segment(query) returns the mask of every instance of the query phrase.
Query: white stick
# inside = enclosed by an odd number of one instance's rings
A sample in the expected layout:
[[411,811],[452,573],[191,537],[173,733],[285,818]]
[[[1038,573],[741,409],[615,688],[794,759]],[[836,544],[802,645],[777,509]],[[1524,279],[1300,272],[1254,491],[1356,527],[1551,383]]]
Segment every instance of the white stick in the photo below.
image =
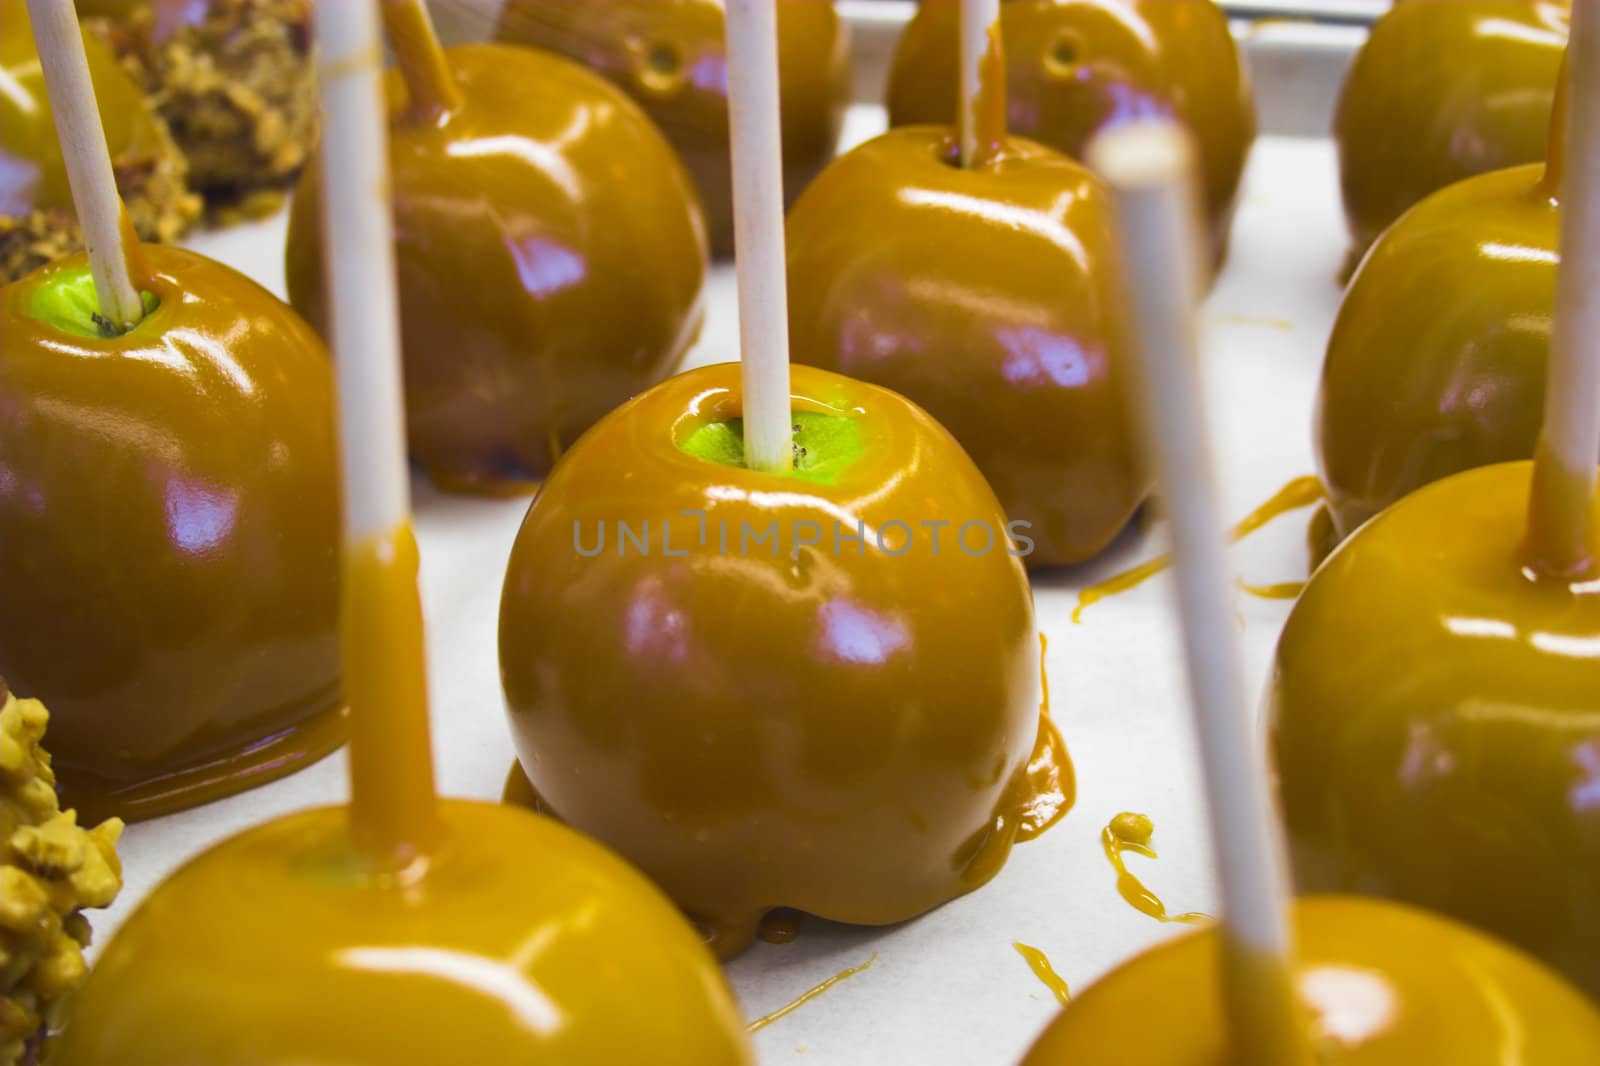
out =
[[323,120],[322,152],[323,254],[338,385],[346,537],[352,544],[386,531],[410,517],[398,317],[389,184],[386,108],[381,81],[382,51],[377,0],[332,0],[314,4]]
[[[1194,148],[1187,134],[1173,122],[1150,122],[1115,127],[1090,143],[1086,159],[1114,190],[1138,355],[1133,380],[1143,411],[1148,454],[1152,457],[1172,531],[1178,597],[1190,690],[1210,808],[1210,827],[1220,876],[1225,923],[1232,942],[1255,958],[1289,963],[1291,947],[1286,910],[1288,895],[1283,846],[1271,806],[1264,746],[1252,729],[1249,698],[1234,620],[1224,520],[1215,493],[1210,433],[1199,366],[1198,309],[1204,271]],[[1268,1008],[1287,1033],[1297,1031],[1291,1000]],[[1262,1015],[1262,1003],[1229,1010],[1233,1018]],[[1228,985],[1247,991],[1253,982],[1233,972]],[[1240,1042],[1259,1040],[1253,1032]]]
[[1543,437],[1546,451],[1571,477],[1583,479],[1593,497],[1596,463],[1600,455],[1600,300],[1594,297],[1600,290],[1600,202],[1593,194],[1600,182],[1600,9],[1600,0],[1579,0],[1573,5],[1567,62],[1567,105],[1564,165],[1561,184],[1561,263],[1557,278]]
[[998,22],[1000,15],[1000,0],[960,0],[960,101],[958,125],[962,167],[970,166],[981,147],[978,132],[979,121],[978,108],[981,91],[984,59],[991,44],[991,30]]
[[775,0],[728,0],[726,16],[736,261],[739,302],[746,464],[755,470],[784,471],[793,468],[793,443],[790,383]]
[[72,0],[28,0],[28,8],[78,220],[83,232],[101,315],[117,333],[126,332],[143,318],[143,306],[129,273],[121,225],[121,203],[96,99],[85,48]]

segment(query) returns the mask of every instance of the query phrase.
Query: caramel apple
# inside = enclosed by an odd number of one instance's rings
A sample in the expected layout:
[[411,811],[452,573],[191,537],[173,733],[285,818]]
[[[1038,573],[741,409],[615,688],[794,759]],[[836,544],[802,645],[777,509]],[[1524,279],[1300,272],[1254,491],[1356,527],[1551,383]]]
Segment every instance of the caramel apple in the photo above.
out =
[[[1600,1013],[1574,988],[1521,953],[1460,924],[1394,904],[1343,897],[1309,897],[1294,904],[1294,933],[1300,951],[1294,985],[1320,1064],[1327,1066],[1418,1066],[1425,1063],[1459,1066],[1501,1066],[1510,1047],[1524,1066],[1563,1066],[1600,1059]],[[1216,927],[1186,935],[1149,950],[1081,992],[1032,1047],[1022,1066],[1233,1066],[1246,1061],[1229,1043],[1218,975],[1224,936]]]
[[1595,583],[1540,576],[1523,562],[1531,464],[1521,461],[1461,473],[1409,495],[1356,532],[1316,571],[1282,633],[1269,695],[1272,738],[1299,885],[1312,890],[1348,887],[1417,903],[1476,923],[1545,958],[1594,993],[1600,992],[1600,930],[1592,903],[1600,889],[1600,842],[1593,830],[1592,800],[1600,774],[1600,660],[1594,656],[1600,606]]
[[1561,58],[1567,42],[1570,4],[1559,0],[1403,0],[1378,18],[1349,70],[1338,101],[1335,124],[1344,208],[1353,242],[1346,271],[1353,269],[1378,236],[1415,204],[1437,190],[1474,175],[1542,160]]
[[392,1066],[397,1063],[544,1066],[657,1063],[667,1066],[754,1066],[743,1028],[714,960],[667,901],[615,856],[560,825],[502,805],[438,799],[434,788],[425,646],[405,461],[397,309],[387,206],[370,195],[387,171],[375,1],[318,4],[316,33],[329,70],[323,82],[328,176],[328,240],[342,252],[329,268],[337,354],[344,517],[342,648],[352,714],[349,805],[298,812],[246,831],[197,857],[148,897],[109,944],[73,1006],[54,1066]]
[[[402,2],[385,6],[404,73],[389,76],[392,191],[400,288],[410,454],[441,486],[491,492],[520,488],[541,477],[562,451],[605,412],[669,374],[696,336],[703,318],[702,289],[707,263],[703,224],[686,174],[663,137],[620,90],[565,59],[521,47],[470,44],[441,53],[424,18]],[[291,212],[287,255],[291,302],[325,333],[329,326],[322,294],[319,175],[314,163],[302,178]]]
[[[1290,903],[1284,882],[1282,840],[1269,796],[1267,767],[1250,710],[1238,634],[1231,620],[1229,566],[1210,470],[1210,444],[1197,361],[1199,225],[1189,201],[1185,146],[1168,124],[1125,128],[1091,145],[1090,155],[1115,190],[1120,231],[1134,274],[1139,388],[1178,565],[1177,600],[1224,921],[1139,955],[1079,995],[1033,1047],[1022,1066],[1413,1066],[1417,1064],[1558,1066],[1600,1060],[1600,1012],[1577,990],[1518,951],[1457,923],[1395,904],[1342,897],[1309,897]],[[1342,602],[1343,617],[1373,626],[1366,601]],[[1367,644],[1396,638],[1386,625],[1361,632]],[[1412,847],[1434,844],[1413,825]],[[1345,649],[1324,644],[1330,661]],[[1402,674],[1396,669],[1382,679],[1391,686]]]
[[87,972],[82,953],[90,939],[90,926],[83,909],[110,906],[121,887],[121,870],[116,848],[123,824],[114,818],[90,830],[78,827],[75,811],[60,809],[49,755],[42,746],[49,714],[39,701],[17,699],[0,677],[0,1066],[34,1063],[64,1001]]
[[[1002,4],[1001,30],[1005,45],[1007,114],[1011,132],[1080,159],[1091,136],[1109,124],[1158,115],[1173,115],[1191,129],[1200,144],[1208,226],[1213,257],[1219,264],[1225,252],[1239,184],[1256,129],[1253,95],[1223,10],[1210,0],[1007,0]],[[899,40],[890,77],[888,103],[891,126],[951,123],[956,107],[958,3],[954,0],[924,0]]]
[[[1551,121],[1548,163],[1512,168],[1467,179],[1426,198],[1378,240],[1349,285],[1331,334],[1317,396],[1315,445],[1335,541],[1346,536],[1379,511],[1428,482],[1468,468],[1532,456],[1539,430],[1551,338],[1551,317],[1557,267],[1562,167],[1562,118]],[[1451,6],[1428,0],[1408,0],[1401,8]]]
[[[24,0],[0,0],[0,80],[7,88],[0,96],[0,284],[22,277],[50,261],[83,248],[82,235],[74,218],[66,173],[27,10]],[[88,40],[85,45],[119,189],[135,229],[147,240],[172,241],[183,234],[199,214],[199,202],[186,187],[187,166],[162,121],[147,106],[136,86],[118,66],[115,56],[99,42]]]
[[124,336],[105,337],[86,258],[71,256],[0,290],[0,591],[0,669],[17,693],[41,699],[52,709],[51,745],[66,800],[88,816],[147,817],[215,798],[283,776],[333,750],[343,736],[337,633],[337,497],[328,352],[295,313],[250,280],[200,255],[170,247],[147,246],[131,271],[149,313]]
[[[720,256],[731,255],[733,230],[724,12],[723,0],[511,0],[503,8],[496,36],[502,41],[547,49],[580,61],[629,93],[667,136],[688,167],[705,209],[712,250]],[[790,203],[834,156],[849,89],[848,41],[845,27],[828,0],[777,0],[785,195]]]
[[81,0],[76,9],[114,47],[158,113],[166,121],[188,161],[191,185],[203,192],[213,208],[259,214],[276,205],[309,156],[316,132],[315,79],[309,27],[312,0]]
[[[970,167],[958,165],[955,131],[941,126],[893,129],[840,158],[815,181],[791,211],[787,227],[792,349],[796,360],[857,377],[902,393],[923,407],[953,433],[995,490],[1009,517],[1023,523],[1035,544],[1028,566],[1074,563],[1093,557],[1115,537],[1150,491],[1150,479],[1139,459],[1122,394],[1128,330],[1127,297],[1113,271],[1118,251],[1109,225],[1104,187],[1086,168],[1041,145],[993,130],[985,140],[995,151]],[[985,92],[1004,92],[998,77]],[[1003,116],[1003,98],[989,106]]]
[[519,759],[545,808],[634,861],[708,931],[719,954],[729,956],[748,946],[765,911],[786,906],[837,921],[876,925],[903,921],[984,884],[1004,863],[1033,792],[1028,763],[1038,741],[1048,764],[1048,728],[1041,728],[1037,637],[1027,582],[996,498],[954,440],[924,412],[887,390],[812,368],[793,367],[794,470],[767,474],[743,465],[739,369],[727,363],[676,376],[604,418],[558,465],[535,500],[513,547],[500,608],[500,670]]

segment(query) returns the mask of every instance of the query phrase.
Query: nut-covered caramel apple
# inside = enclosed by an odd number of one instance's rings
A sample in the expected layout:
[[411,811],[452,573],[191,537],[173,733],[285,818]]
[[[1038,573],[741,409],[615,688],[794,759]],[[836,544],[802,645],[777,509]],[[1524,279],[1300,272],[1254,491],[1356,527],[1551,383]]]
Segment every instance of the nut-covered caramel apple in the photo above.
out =
[[[702,287],[708,264],[703,225],[687,175],[662,136],[625,93],[566,59],[522,47],[468,44],[441,55],[430,31],[393,22],[391,33],[407,74],[389,76],[392,189],[401,297],[407,415],[411,458],[447,487],[492,491],[515,489],[541,477],[560,453],[605,412],[669,374],[696,336],[703,317]],[[290,219],[287,262],[292,303],[326,334],[316,164],[303,174]]]
[[[1502,1066],[1510,1053],[1524,1066],[1558,1066],[1600,1060],[1600,1012],[1577,990],[1518,951],[1462,925],[1406,907],[1347,897],[1311,897],[1299,900],[1292,911],[1300,956],[1295,971],[1296,992],[1307,1017],[1317,1066]],[[1223,935],[1215,927],[1163,943],[1117,969],[1076,997],[1027,1054],[1022,1066],[1227,1066],[1256,1061],[1229,1045],[1219,975]]]
[[58,1021],[58,1010],[87,972],[82,953],[90,939],[90,926],[83,909],[110,906],[121,887],[121,870],[116,848],[123,824],[114,818],[90,830],[78,826],[74,811],[60,809],[50,757],[42,745],[49,717],[41,702],[16,698],[0,677],[0,902],[0,1066],[35,1063],[46,1035]]
[[[0,120],[0,284],[20,277],[56,258],[83,249],[82,236],[75,221],[64,165],[25,0],[0,0]],[[84,42],[118,186],[135,229],[146,239],[166,241],[181,236],[199,214],[199,201],[186,188],[187,165],[164,126],[107,48],[91,38]]]
[[[281,202],[281,190],[293,181],[310,154],[316,131],[315,75],[309,28],[311,0],[79,0],[76,7],[88,26],[105,36],[167,124],[188,160],[191,184],[216,206],[258,213]],[[244,202],[248,196],[265,192],[258,206]]]
[[1596,833],[1595,796],[1600,794],[1600,586],[1540,574],[1524,562],[1531,464],[1520,462],[1480,468],[1439,481],[1405,498],[1358,530],[1317,570],[1283,629],[1269,695],[1272,737],[1299,885],[1312,890],[1351,888],[1414,902],[1481,925],[1561,967],[1592,994],[1600,992],[1600,834]]
[[1542,160],[1562,55],[1567,42],[1570,4],[1561,0],[1403,0],[1378,19],[1354,61],[1341,91],[1335,122],[1344,207],[1353,243],[1347,269],[1353,269],[1378,236],[1415,204],[1437,190],[1474,175]]
[[[1104,126],[1132,119],[1172,114],[1192,130],[1200,148],[1206,213],[1215,262],[1223,258],[1245,160],[1256,133],[1253,96],[1224,12],[1210,0],[1006,0],[1001,7],[1001,27],[1005,44],[1007,113],[1012,134],[1038,141],[1079,160],[1089,139]],[[958,6],[957,0],[924,0],[899,42],[890,78],[888,102],[891,125],[952,122],[956,113]]]
[[547,809],[633,860],[706,929],[724,957],[745,948],[765,911],[786,906],[845,923],[884,924],[905,920],[981,885],[999,870],[1020,830],[1034,787],[1028,764],[1037,743],[1049,747],[1039,708],[1038,642],[1026,579],[995,496],[952,438],[923,412],[892,392],[812,368],[792,368],[795,470],[764,474],[743,465],[739,368],[725,364],[680,374],[607,416],[557,466],[534,502],[512,550],[500,611],[500,670],[520,762]]
[[1104,187],[1088,170],[1051,149],[1012,137],[995,158],[968,169],[955,163],[956,139],[948,128],[914,127],[891,131],[836,160],[794,207],[787,225],[792,349],[796,361],[835,370],[901,392],[925,408],[957,437],[997,493],[1009,518],[1025,522],[1036,547],[1026,563],[1035,566],[1080,562],[1096,554],[1112,540],[1149,492],[1151,482],[1140,459],[1123,398],[1128,329],[1126,299],[1113,267],[1116,250]]
[[[1551,318],[1557,268],[1562,167],[1561,116],[1551,121],[1548,163],[1516,167],[1463,180],[1427,198],[1379,238],[1349,285],[1331,334],[1317,397],[1315,443],[1334,538],[1343,538],[1385,507],[1428,482],[1471,467],[1532,457],[1539,430],[1551,339]],[[1403,7],[1439,7],[1433,0],[1409,0]]]
[[329,359],[318,337],[294,312],[248,279],[194,253],[147,245],[132,272],[149,313],[124,336],[102,337],[92,278],[82,255],[58,262],[0,290],[0,652],[0,669],[18,694],[41,699],[52,709],[51,745],[65,798],[87,816],[145,817],[204,801],[282,776],[325,754],[343,739],[337,628],[337,498]]
[[[689,168],[705,208],[712,249],[717,255],[732,255],[732,210],[724,10],[723,0],[508,0],[496,31],[498,40],[549,49],[583,63],[627,91],[663,131]],[[834,156],[849,89],[848,38],[830,0],[777,0],[781,112],[785,195],[791,202]]]

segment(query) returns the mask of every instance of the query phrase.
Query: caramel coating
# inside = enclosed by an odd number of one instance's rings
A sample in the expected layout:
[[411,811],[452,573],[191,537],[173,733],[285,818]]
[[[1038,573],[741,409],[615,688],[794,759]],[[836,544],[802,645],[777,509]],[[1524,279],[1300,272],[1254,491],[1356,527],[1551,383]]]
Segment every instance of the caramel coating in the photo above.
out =
[[[389,75],[391,166],[402,318],[407,419],[411,457],[444,486],[491,492],[523,487],[543,474],[566,447],[605,412],[670,373],[698,333],[703,317],[702,287],[708,264],[703,227],[686,174],[663,138],[623,93],[568,61],[524,48],[472,44],[446,52],[464,101],[453,112],[412,109],[399,74]],[[319,169],[315,163],[302,174],[290,219],[286,269],[291,300],[325,336],[328,328],[322,289]],[[529,105],[529,86],[538,86],[538,106]]]
[[121,889],[121,867],[115,848],[123,827],[115,818],[87,831],[77,825],[75,812],[60,810],[49,753],[41,746],[49,716],[41,702],[15,698],[0,678],[0,1066],[32,1062],[65,997],[75,989],[87,970],[81,953],[90,941],[90,928],[82,909],[108,907]]
[[[749,945],[766,910],[787,906],[836,921],[875,925],[904,921],[981,885],[999,870],[1031,809],[1030,756],[1041,737],[1039,648],[1024,568],[1005,549],[1005,520],[991,491],[951,437],[921,410],[886,390],[812,368],[793,368],[793,408],[847,417],[860,435],[861,453],[828,483],[698,459],[679,447],[697,428],[740,413],[739,368],[727,363],[682,374],[634,400],[599,423],[554,471],[531,508],[513,548],[501,605],[499,664],[521,765],[551,811],[636,863],[709,932],[720,955],[729,956]],[[649,522],[648,553],[617,538]],[[982,537],[965,523],[987,524],[998,541],[981,555]],[[836,519],[845,538],[865,524],[864,544],[834,539]],[[589,558],[602,522],[610,539]]]
[[[720,256],[733,254],[733,227],[724,13],[723,0],[508,0],[497,29],[497,40],[547,49],[580,61],[629,93],[664,132],[689,169],[705,209],[712,250]],[[834,156],[849,92],[848,38],[845,26],[828,0],[777,0],[784,193],[790,203]]]
[[1394,505],[1350,537],[1314,574],[1282,633],[1268,698],[1270,725],[1297,882],[1305,890],[1352,889],[1427,906],[1480,926],[1538,955],[1591,993],[1600,995],[1600,836],[1595,833],[1595,797],[1600,776],[1600,668],[1595,636],[1600,630],[1600,586],[1539,576],[1524,564],[1531,463],[1517,462],[1475,469],[1432,484]]
[[1424,200],[1378,241],[1351,283],[1331,334],[1317,398],[1315,444],[1335,534],[1341,539],[1394,501],[1430,482],[1468,468],[1533,456],[1542,420],[1557,263],[1560,212],[1544,165],[1529,165],[1468,179]]
[[947,128],[911,127],[891,131],[842,157],[815,182],[791,213],[787,228],[792,356],[798,361],[834,370],[898,391],[922,406],[955,435],[997,493],[1010,519],[1028,522],[1037,549],[1026,560],[1030,567],[1078,562],[1094,556],[1116,536],[1151,489],[1124,400],[1125,360],[1130,357],[1127,302],[1119,279],[1108,192],[1090,172],[1051,149],[1010,138],[994,160],[970,171],[953,165],[955,140]]
[[[1466,927],[1405,907],[1345,897],[1309,897],[1296,901],[1293,916],[1300,957],[1295,976],[1299,997],[1308,1012],[1317,1062],[1335,1066],[1499,1066],[1511,1060],[1527,1066],[1562,1066],[1600,1060],[1600,1014],[1578,991],[1519,952]],[[1214,927],[1156,946],[1092,985],[1058,1016],[1023,1061],[1023,1066],[1231,1066],[1244,1060],[1228,1047],[1218,975],[1224,936]]]
[[0,668],[16,691],[43,699],[53,710],[52,745],[66,798],[89,816],[147,817],[253,787],[302,767],[343,741],[338,652],[338,512],[330,366],[323,344],[300,318],[252,281],[186,250],[149,245],[132,271],[137,285],[161,302],[133,331],[114,339],[79,336],[31,317],[34,293],[65,273],[87,270],[83,255],[62,261],[0,291]]
[[592,842],[550,821],[497,805],[448,800],[441,808],[443,839],[430,857],[395,875],[371,874],[350,842],[346,809],[328,808],[296,814],[248,831],[193,860],[148,899],[111,941],[72,1005],[52,1066],[262,1066],[268,1064],[363,1066],[469,1063],[485,1066],[597,1066],[647,1062],[661,1066],[752,1066],[754,1061],[723,977],[688,925],[643,878]]
[[1353,63],[1342,88],[1335,121],[1343,201],[1353,243],[1347,268],[1352,270],[1379,235],[1409,209],[1431,193],[1473,175],[1542,160],[1560,66],[1567,40],[1570,3],[1547,0],[1404,0],[1378,19]]
[[[1098,129],[1129,118],[1172,114],[1195,134],[1202,163],[1206,213],[1215,262],[1223,259],[1245,161],[1256,132],[1253,95],[1224,11],[1210,0],[1007,0],[1000,8],[1010,133],[1035,140],[1077,159]],[[924,0],[899,41],[890,77],[888,103],[891,126],[954,123],[957,107],[959,19],[957,0]]]

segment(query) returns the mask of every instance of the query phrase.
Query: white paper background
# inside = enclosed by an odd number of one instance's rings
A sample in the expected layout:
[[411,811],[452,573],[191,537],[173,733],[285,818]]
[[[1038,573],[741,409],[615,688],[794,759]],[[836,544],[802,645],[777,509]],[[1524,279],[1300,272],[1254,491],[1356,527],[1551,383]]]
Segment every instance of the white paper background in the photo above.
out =
[[[1049,636],[1048,670],[1054,711],[1076,762],[1080,798],[1068,818],[1042,839],[1017,848],[1004,872],[981,891],[904,925],[879,931],[807,923],[797,943],[756,946],[727,970],[748,1018],[771,1012],[828,977],[877,953],[876,965],[764,1030],[756,1040],[764,1063],[805,1055],[805,1062],[843,1066],[915,1063],[921,1066],[1003,1066],[1014,1062],[1058,1008],[1012,947],[1013,939],[1040,947],[1076,990],[1137,950],[1183,928],[1162,925],[1123,904],[1098,842],[1100,829],[1119,811],[1136,809],[1154,817],[1160,861],[1130,860],[1174,912],[1213,909],[1216,895],[1165,579],[1094,606],[1078,626],[1069,620],[1076,590],[1161,550],[1158,535],[1131,530],[1095,564],[1035,580],[1039,621]],[[1207,307],[1206,363],[1226,511],[1241,516],[1295,475],[1311,472],[1310,413],[1317,368],[1339,293],[1333,279],[1344,249],[1331,147],[1324,141],[1266,137],[1257,144],[1245,184],[1230,262]],[[442,789],[455,795],[496,799],[512,758],[498,684],[494,631],[503,566],[527,502],[450,498],[417,483],[416,506],[428,624],[435,739]],[[182,815],[130,827],[123,841],[127,886],[119,905],[96,922],[102,939],[176,865],[227,834],[286,811],[344,798],[344,758],[340,754],[277,784]],[[282,295],[282,216],[264,223],[200,237],[191,245],[244,270]],[[1236,552],[1239,573],[1260,584],[1304,577],[1305,511],[1260,532]],[[691,365],[735,358],[737,330],[731,271],[720,267],[711,281],[711,317]],[[1264,678],[1287,605],[1239,595],[1250,674]],[[851,112],[846,138],[852,144],[882,127],[882,110],[860,105]]]

